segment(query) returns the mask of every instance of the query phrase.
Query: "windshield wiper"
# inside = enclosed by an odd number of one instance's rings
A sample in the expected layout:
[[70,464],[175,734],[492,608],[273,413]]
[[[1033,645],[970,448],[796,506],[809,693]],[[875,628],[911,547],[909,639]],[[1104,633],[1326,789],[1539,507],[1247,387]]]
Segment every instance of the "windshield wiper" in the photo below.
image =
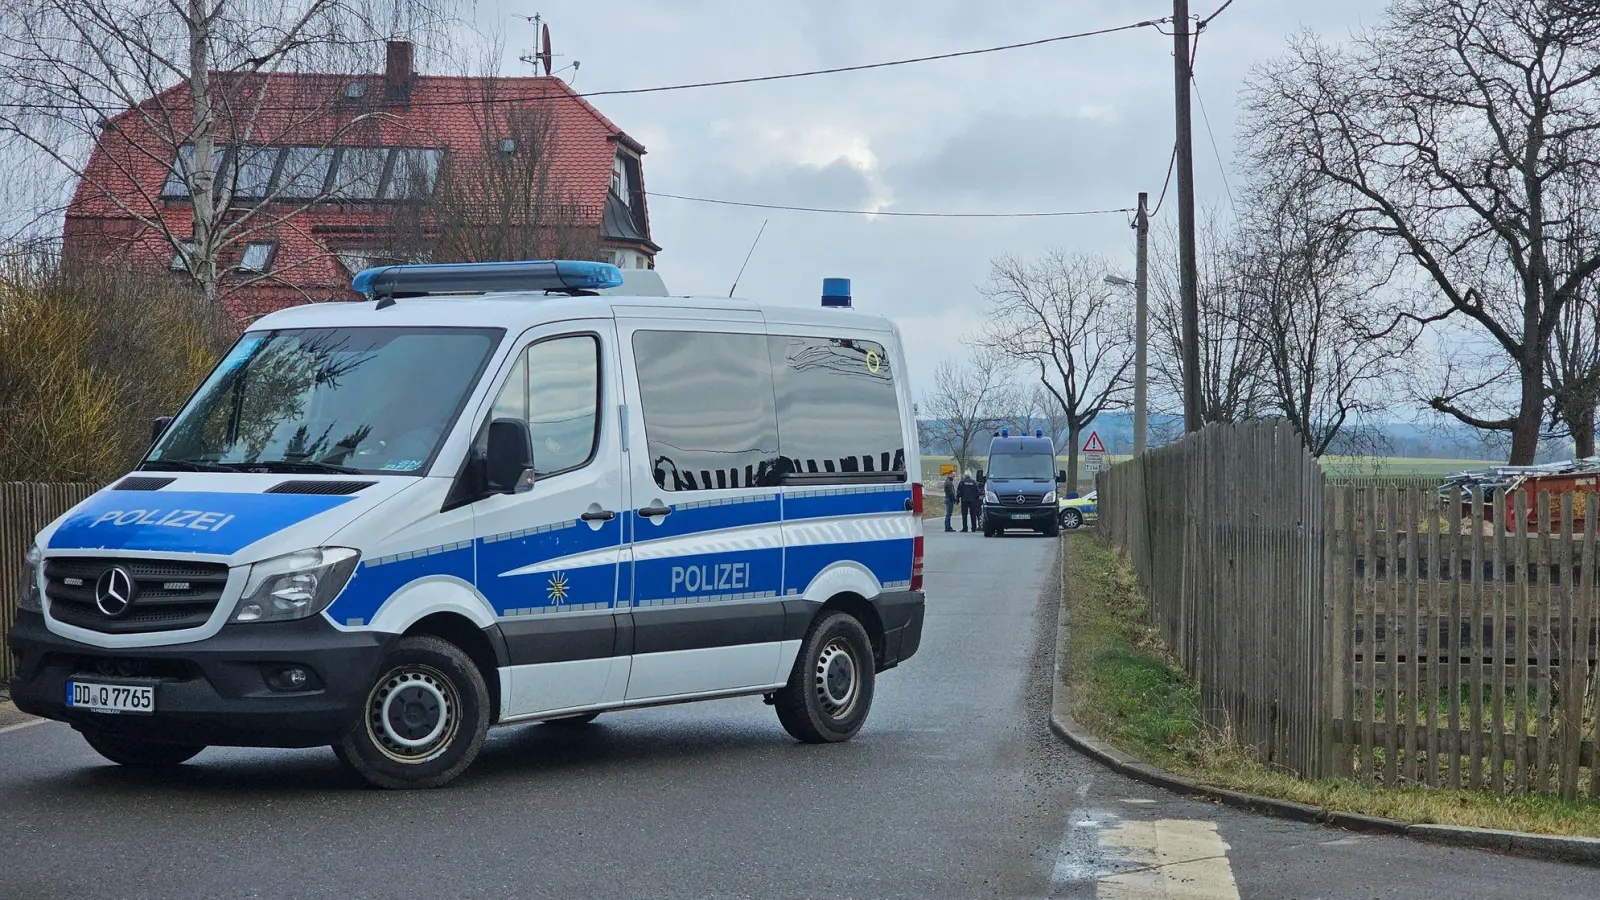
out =
[[361,469],[315,460],[275,460],[250,463],[245,466],[246,470],[257,469],[279,472],[350,474],[363,474]]
[[229,465],[202,461],[178,459],[145,460],[140,466],[140,470],[153,471],[227,472],[232,473],[240,472],[239,468]]

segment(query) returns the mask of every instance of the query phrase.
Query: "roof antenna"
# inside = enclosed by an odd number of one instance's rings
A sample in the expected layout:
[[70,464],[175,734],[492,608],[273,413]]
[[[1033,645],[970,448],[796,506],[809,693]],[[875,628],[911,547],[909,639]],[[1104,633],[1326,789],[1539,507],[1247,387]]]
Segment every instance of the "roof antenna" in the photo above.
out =
[[764,232],[765,228],[770,220],[763,220],[763,223],[742,265],[729,292],[729,298],[733,297],[743,273],[760,239]]

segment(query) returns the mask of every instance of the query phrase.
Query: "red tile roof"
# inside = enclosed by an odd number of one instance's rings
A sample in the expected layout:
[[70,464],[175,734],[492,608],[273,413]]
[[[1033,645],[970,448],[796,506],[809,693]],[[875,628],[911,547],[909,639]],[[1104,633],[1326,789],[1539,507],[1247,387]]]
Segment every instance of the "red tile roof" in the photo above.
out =
[[[287,75],[256,76],[233,93],[259,100],[260,108],[247,133],[233,136],[242,143],[273,145],[400,146],[444,148],[449,157],[469,158],[503,134],[506,114],[541,107],[550,113],[556,142],[549,172],[599,228],[618,142],[642,154],[643,148],[560,79],[551,77],[484,78],[414,75],[408,102],[390,101],[383,76]],[[175,149],[171,135],[184,133],[192,119],[187,85],[181,85],[109,120],[68,209],[64,237],[68,249],[166,267],[174,252],[161,234],[138,223],[134,217],[167,221],[174,234],[189,234],[190,204],[159,199]],[[360,244],[360,229],[380,224],[386,216],[383,205],[322,203],[277,222],[290,207],[265,217],[258,239],[278,242],[272,282],[259,281],[241,289],[236,278],[228,305],[245,318],[305,301],[349,297],[349,275],[329,250]],[[359,101],[343,100],[346,86],[355,80],[367,84],[365,96]],[[240,243],[221,262],[235,265],[244,246]],[[328,231],[345,232],[344,243]]]

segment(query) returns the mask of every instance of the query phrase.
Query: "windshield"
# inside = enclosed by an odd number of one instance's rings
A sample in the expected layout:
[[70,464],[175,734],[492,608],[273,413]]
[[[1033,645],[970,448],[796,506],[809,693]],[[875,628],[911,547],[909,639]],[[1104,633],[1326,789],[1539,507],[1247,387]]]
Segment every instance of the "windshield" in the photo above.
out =
[[293,471],[346,471],[399,474],[423,472],[438,450],[501,335],[500,329],[371,328],[285,330],[244,335],[208,378],[146,459],[144,468],[237,467]]
[[988,478],[992,480],[1019,480],[1054,481],[1054,457],[1043,453],[1001,453],[990,455]]

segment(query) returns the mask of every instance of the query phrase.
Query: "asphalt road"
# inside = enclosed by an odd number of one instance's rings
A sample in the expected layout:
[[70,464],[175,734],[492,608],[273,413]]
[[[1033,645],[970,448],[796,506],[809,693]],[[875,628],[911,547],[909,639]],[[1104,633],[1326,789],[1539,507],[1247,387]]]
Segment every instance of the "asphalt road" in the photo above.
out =
[[496,730],[475,766],[457,785],[441,791],[390,793],[365,788],[325,751],[209,750],[171,775],[151,778],[104,763],[68,728],[52,723],[0,732],[0,898],[544,898],[971,898],[975,897],[1310,898],[1569,898],[1600,895],[1600,872],[1267,819],[1171,796],[1116,776],[1064,749],[1047,730],[1049,663],[1055,625],[1047,584],[1055,578],[1053,541],[929,535],[927,632],[918,657],[881,677],[873,715],[855,742],[819,748],[792,743],[758,697],[613,714],[577,731],[528,726]]

